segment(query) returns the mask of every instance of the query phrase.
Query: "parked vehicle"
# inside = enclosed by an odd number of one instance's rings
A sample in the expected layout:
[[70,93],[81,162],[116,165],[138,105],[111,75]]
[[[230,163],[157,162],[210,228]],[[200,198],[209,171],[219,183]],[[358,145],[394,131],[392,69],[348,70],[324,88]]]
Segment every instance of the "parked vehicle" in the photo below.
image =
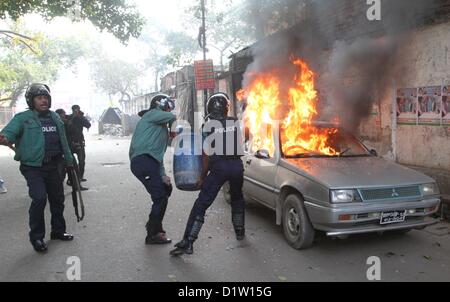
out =
[[[308,248],[313,242],[316,230],[325,232],[326,236],[343,236],[363,233],[393,231],[404,232],[413,229],[421,229],[437,222],[432,216],[438,211],[440,204],[440,194],[436,182],[426,175],[379,157],[351,134],[339,129],[334,140],[336,149],[340,151],[338,156],[329,156],[314,152],[299,153],[288,157],[283,155],[280,140],[280,129],[274,125],[273,130],[275,152],[271,156],[267,150],[260,150],[250,155],[251,146],[247,146],[247,152],[243,159],[245,167],[245,177],[243,189],[247,201],[255,201],[274,210],[276,214],[276,224],[282,225],[287,242],[296,249]],[[315,123],[316,127],[333,128],[331,124]],[[223,191],[229,201],[229,187],[225,184]]]

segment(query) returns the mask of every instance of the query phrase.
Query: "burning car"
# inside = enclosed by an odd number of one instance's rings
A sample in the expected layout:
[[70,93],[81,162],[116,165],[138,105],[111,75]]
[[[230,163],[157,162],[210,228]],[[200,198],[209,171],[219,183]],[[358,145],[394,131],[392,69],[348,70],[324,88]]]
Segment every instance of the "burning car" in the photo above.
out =
[[[296,249],[308,248],[313,242],[316,230],[325,232],[329,236],[340,236],[373,232],[396,231],[404,232],[413,229],[420,229],[437,222],[432,216],[438,211],[440,203],[439,189],[435,181],[427,176],[405,167],[378,157],[374,150],[370,150],[353,135],[333,123],[321,123],[313,122],[316,112],[317,93],[314,88],[314,74],[303,61],[297,60],[293,64],[299,67],[299,72],[288,91],[288,108],[280,119],[274,119],[281,109],[279,81],[268,74],[257,77],[242,94],[248,101],[244,126],[249,134],[245,145],[246,153],[243,158],[245,166],[243,191],[247,200],[253,200],[276,211],[276,223],[283,226],[285,236],[289,244]],[[229,199],[228,188],[225,184],[224,189],[225,197]]]

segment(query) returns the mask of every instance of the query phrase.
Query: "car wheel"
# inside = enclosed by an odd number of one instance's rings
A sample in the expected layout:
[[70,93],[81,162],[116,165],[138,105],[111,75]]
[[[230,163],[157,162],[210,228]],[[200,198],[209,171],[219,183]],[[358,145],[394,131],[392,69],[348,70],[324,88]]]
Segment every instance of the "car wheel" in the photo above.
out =
[[303,249],[307,248],[311,246],[314,240],[315,232],[311,223],[309,219],[308,215],[304,206],[302,198],[297,195],[293,194],[286,197],[284,204],[283,211],[283,221],[282,223],[285,237],[289,244],[296,249]]

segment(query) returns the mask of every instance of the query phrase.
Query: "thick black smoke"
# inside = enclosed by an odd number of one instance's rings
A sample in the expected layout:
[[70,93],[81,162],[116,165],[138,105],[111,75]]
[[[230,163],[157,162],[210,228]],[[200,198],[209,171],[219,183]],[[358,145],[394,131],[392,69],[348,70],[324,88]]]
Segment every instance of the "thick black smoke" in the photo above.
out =
[[[437,0],[381,0],[381,21],[370,21],[366,18],[369,7],[365,1],[357,0],[299,0],[287,2],[279,1],[279,11],[285,11],[287,4],[293,10],[305,10],[296,14],[303,17],[295,26],[258,42],[253,49],[254,62],[248,67],[244,80],[244,86],[250,82],[255,73],[275,70],[287,83],[295,72],[289,59],[294,55],[304,59],[319,76],[319,91],[325,91],[327,101],[322,104],[328,116],[321,116],[329,119],[338,116],[344,127],[354,131],[363,119],[371,113],[372,104],[383,96],[389,84],[395,77],[396,67],[402,63],[401,59],[406,56],[407,47],[401,49],[403,55],[398,56],[399,47],[407,42],[412,30],[422,25],[429,20],[437,6]],[[284,20],[285,24],[296,23],[291,20]],[[264,20],[254,20],[260,25]]]

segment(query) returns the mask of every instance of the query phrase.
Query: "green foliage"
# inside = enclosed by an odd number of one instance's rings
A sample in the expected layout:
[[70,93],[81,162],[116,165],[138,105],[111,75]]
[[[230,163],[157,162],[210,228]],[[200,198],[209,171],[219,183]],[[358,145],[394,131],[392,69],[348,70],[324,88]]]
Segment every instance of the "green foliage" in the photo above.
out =
[[[74,21],[87,20],[91,21],[93,25],[102,30],[106,30],[110,32],[121,41],[125,43],[132,37],[138,37],[145,22],[144,18],[140,15],[135,7],[127,4],[125,0],[99,0],[95,1],[87,0],[73,0],[69,1],[65,0],[2,0],[0,3],[0,19],[6,19],[8,16],[14,20],[16,20],[28,13],[37,13],[48,20],[61,16],[71,17]],[[75,5],[79,2],[79,6]]]
[[182,32],[170,32],[166,34],[165,41],[169,51],[169,53],[166,57],[166,63],[174,67],[180,67],[184,65],[192,64],[196,54],[197,54],[200,49],[196,40],[194,39],[186,33]]
[[[249,44],[254,40],[252,34],[247,29],[248,25],[242,17],[247,7],[245,4],[231,0],[222,1],[220,8],[215,2],[210,2],[206,7],[206,17],[207,49],[214,48],[219,51],[221,58],[221,64],[223,68],[223,58],[227,55],[227,51],[233,52],[238,50],[244,46]],[[201,11],[200,1],[186,10],[185,22],[190,24],[195,23],[200,27],[201,25]]]
[[95,80],[96,86],[111,97],[120,93],[120,101],[129,101],[133,95],[137,94],[137,82],[142,73],[142,69],[135,65],[119,59],[111,59],[104,56],[99,56],[99,58],[93,61],[91,65],[92,72],[92,76]]
[[158,91],[158,87],[159,77],[165,72],[172,67],[179,67],[190,64],[192,63],[196,55],[200,49],[196,40],[184,32],[176,32],[168,31],[157,24],[152,24],[150,21],[140,37],[139,40],[144,43],[149,47],[147,58],[144,62],[145,68],[147,71],[149,69],[153,71],[155,80],[154,87],[154,91]]
[[[25,43],[23,39],[17,37],[11,38],[4,36],[0,36],[0,49],[2,50],[0,54],[0,103],[9,102],[11,107],[16,103],[18,98],[24,91],[30,83],[37,82],[41,82],[50,83],[56,79],[60,68],[70,68],[84,54],[85,50],[80,41],[73,37],[56,39],[51,39],[40,33],[26,33],[26,34],[34,39]],[[23,32],[19,24],[16,24],[12,30]]]

